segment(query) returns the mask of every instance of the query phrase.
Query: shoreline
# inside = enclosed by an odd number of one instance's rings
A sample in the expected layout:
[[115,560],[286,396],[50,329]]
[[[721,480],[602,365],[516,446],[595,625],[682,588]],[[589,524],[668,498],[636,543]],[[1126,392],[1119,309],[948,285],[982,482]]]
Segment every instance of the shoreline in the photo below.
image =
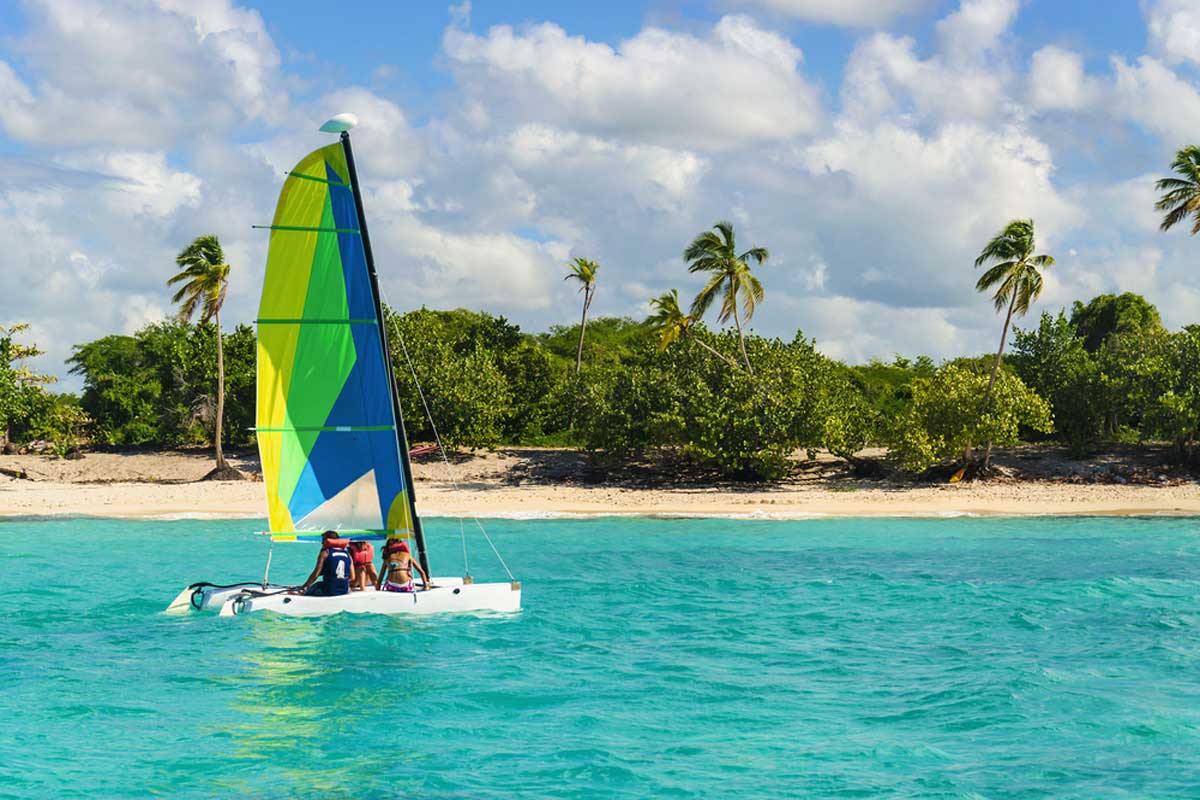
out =
[[[795,488],[754,490],[587,488],[572,486],[496,486],[455,491],[450,485],[426,483],[417,487],[418,510],[425,517],[515,519],[612,517],[709,518],[760,520],[909,517],[916,518],[1062,516],[1200,516],[1200,486],[1153,487],[1080,486],[1023,482],[928,487],[843,489]],[[10,480],[0,485],[0,518],[43,517],[91,517],[125,519],[262,519],[266,513],[261,482],[157,483],[69,483]]]
[[[1007,462],[1023,469],[1019,475],[983,482],[924,484],[854,478],[844,463],[826,456],[801,464],[793,478],[775,485],[689,484],[658,485],[663,472],[600,474],[598,482],[583,482],[592,466],[577,452],[549,449],[515,448],[459,456],[452,466],[428,460],[413,464],[418,511],[425,517],[467,517],[521,519],[613,516],[686,518],[769,519],[994,516],[1200,516],[1200,483],[1194,477],[1161,467],[1139,465],[1133,455],[1109,454],[1088,462],[1068,462],[1041,454],[1033,461],[1026,450],[1004,453]],[[264,519],[267,510],[262,480],[200,482],[213,464],[208,453],[171,451],[143,453],[93,453],[73,462],[44,456],[0,456],[0,513],[0,517],[87,517],[139,519]],[[253,452],[231,456],[230,463],[254,478],[260,472]],[[1143,482],[1132,482],[1128,476],[1146,476]]]

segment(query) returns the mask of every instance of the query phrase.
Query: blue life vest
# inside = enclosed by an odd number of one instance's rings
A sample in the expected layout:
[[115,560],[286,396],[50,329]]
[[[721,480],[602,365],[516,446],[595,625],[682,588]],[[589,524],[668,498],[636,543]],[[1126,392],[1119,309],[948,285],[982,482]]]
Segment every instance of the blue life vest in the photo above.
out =
[[324,586],[324,593],[328,596],[340,595],[349,593],[350,587],[351,556],[345,548],[330,548],[327,552],[322,571],[322,582]]

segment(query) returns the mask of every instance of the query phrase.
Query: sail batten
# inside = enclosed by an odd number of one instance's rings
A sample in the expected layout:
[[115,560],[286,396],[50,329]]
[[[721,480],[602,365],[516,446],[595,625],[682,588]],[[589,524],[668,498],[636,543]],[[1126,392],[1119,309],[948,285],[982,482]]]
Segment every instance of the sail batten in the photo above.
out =
[[362,232],[356,228],[343,228],[312,226],[282,225],[271,225],[267,226],[250,226],[255,229],[260,229],[285,232],[330,233],[358,235]]
[[285,179],[270,229],[271,237],[258,320],[258,378],[257,431],[272,534],[282,540],[309,540],[305,533],[330,529],[391,537],[411,532],[412,522],[388,371],[357,212],[343,146],[339,143],[318,149],[300,161]]

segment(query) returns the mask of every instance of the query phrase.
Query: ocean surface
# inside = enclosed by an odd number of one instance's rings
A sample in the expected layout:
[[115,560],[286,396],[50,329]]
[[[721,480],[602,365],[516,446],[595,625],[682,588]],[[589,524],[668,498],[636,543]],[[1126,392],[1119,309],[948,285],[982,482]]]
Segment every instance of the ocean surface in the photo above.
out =
[[[392,618],[343,615],[318,619],[159,613],[186,583],[260,578],[268,546],[256,521],[9,520],[0,527],[0,797],[521,798],[1200,798],[1200,520],[1175,518],[896,519],[747,520],[604,518],[586,520],[492,520],[486,526],[523,585],[525,609],[517,615]],[[458,522],[429,520],[435,574],[458,574],[463,567]],[[300,582],[316,554],[312,545],[280,545],[275,545],[272,578]],[[476,579],[505,578],[483,541],[467,529]]]

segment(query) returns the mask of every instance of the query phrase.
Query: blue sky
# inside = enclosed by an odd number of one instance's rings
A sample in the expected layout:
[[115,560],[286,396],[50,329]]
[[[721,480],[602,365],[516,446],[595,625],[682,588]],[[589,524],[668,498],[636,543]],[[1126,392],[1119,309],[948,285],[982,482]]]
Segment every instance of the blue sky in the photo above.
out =
[[282,171],[324,140],[314,129],[330,113],[352,109],[364,120],[355,135],[386,292],[393,305],[487,308],[534,330],[575,319],[577,299],[561,279],[565,261],[580,254],[602,263],[596,312],[640,316],[658,292],[695,289],[678,256],[688,239],[720,218],[733,220],[743,242],[767,245],[773,256],[761,272],[769,295],[752,323],[761,333],[789,337],[801,330],[832,356],[855,361],[901,353],[944,357],[992,348],[999,324],[974,290],[973,255],[1011,217],[1034,217],[1043,249],[1058,258],[1038,310],[1054,310],[1101,292],[1142,291],[1174,326],[1200,320],[1200,286],[1192,266],[1197,243],[1183,232],[1161,235],[1153,209],[1153,181],[1200,126],[1200,0],[715,0],[700,2],[355,3],[353,15],[310,0],[28,0],[0,6],[0,233],[0,325],[27,320],[47,353],[37,366],[62,376],[71,345],[111,332],[130,332],[171,312],[163,284],[177,250],[198,233],[218,233],[235,267],[227,318],[246,322],[254,317],[266,241],[248,225],[269,220]]

